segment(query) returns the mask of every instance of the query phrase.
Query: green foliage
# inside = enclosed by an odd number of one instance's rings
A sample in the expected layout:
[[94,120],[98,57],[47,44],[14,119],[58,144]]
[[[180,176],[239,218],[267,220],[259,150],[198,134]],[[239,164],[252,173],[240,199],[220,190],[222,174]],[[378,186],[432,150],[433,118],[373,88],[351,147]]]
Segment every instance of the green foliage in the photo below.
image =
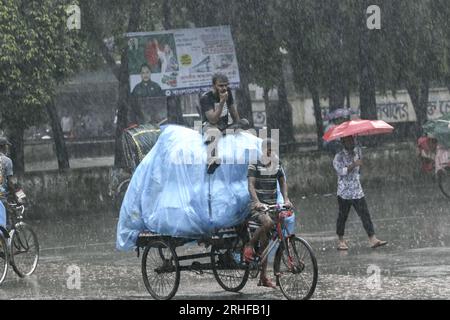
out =
[[431,81],[440,81],[448,72],[448,51],[449,45],[448,30],[445,26],[448,19],[448,15],[445,21],[440,20],[439,8],[434,0],[412,1],[398,0],[391,5],[391,11],[387,12],[388,18],[391,22],[386,33],[393,59],[392,65],[398,78],[403,85],[418,85],[421,78],[425,78]]
[[24,129],[41,122],[45,119],[45,105],[53,98],[55,84],[69,75],[79,65],[79,41],[76,32],[70,32],[66,26],[65,2],[61,1],[56,2],[51,0],[37,1],[27,1],[5,0],[0,8],[0,70],[1,105],[0,114],[5,125],[20,127]]
[[[450,59],[450,11],[447,0],[424,0],[420,1],[400,0],[358,0],[231,0],[226,2],[217,0],[154,0],[142,2],[140,13],[141,21],[137,31],[163,30],[168,24],[172,28],[204,27],[227,24],[231,26],[241,69],[245,69],[248,80],[266,88],[271,88],[279,84],[282,58],[280,47],[287,49],[294,72],[294,79],[299,91],[310,85],[320,90],[322,96],[328,95],[331,86],[339,81],[345,89],[356,91],[359,85],[359,69],[361,41],[367,41],[368,58],[374,72],[377,91],[393,90],[412,84],[418,86],[424,77],[431,81],[450,81],[449,71]],[[1,113],[3,120],[24,122],[27,126],[42,120],[42,107],[52,96],[55,83],[62,81],[77,68],[92,69],[104,64],[105,56],[101,44],[103,39],[114,38],[114,46],[109,49],[114,61],[118,61],[126,45],[125,35],[133,0],[79,0],[82,16],[82,27],[80,31],[68,31],[64,7],[69,1],[57,0],[28,1],[22,0],[4,0],[0,10],[0,65]],[[382,30],[366,30],[366,8],[373,3],[381,8]]]

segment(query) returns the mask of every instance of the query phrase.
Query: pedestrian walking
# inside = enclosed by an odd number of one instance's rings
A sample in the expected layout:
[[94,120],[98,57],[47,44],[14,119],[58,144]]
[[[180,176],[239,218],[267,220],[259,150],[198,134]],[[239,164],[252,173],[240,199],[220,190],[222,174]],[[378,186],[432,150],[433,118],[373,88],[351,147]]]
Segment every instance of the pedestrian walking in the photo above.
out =
[[348,250],[348,242],[344,240],[345,226],[352,205],[359,216],[368,235],[369,239],[369,243],[372,248],[376,248],[387,244],[387,241],[383,241],[378,239],[375,234],[374,228],[365,198],[365,195],[360,182],[360,168],[363,164],[361,148],[355,144],[355,138],[351,136],[340,138],[345,148],[336,154],[333,163],[334,168],[338,176],[337,196],[339,208],[337,223],[338,246],[337,250]]

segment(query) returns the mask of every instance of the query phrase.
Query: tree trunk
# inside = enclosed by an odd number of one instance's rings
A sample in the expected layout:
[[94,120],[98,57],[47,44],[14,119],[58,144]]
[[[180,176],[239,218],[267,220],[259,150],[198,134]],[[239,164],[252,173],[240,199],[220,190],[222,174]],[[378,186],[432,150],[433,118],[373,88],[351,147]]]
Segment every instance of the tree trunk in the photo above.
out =
[[181,98],[178,96],[172,96],[167,98],[167,115],[168,123],[175,124],[184,125],[185,123],[184,124],[183,114],[181,106]]
[[361,118],[364,119],[376,120],[378,118],[376,104],[376,87],[374,74],[371,62],[369,43],[370,45],[369,32],[370,32],[366,27],[365,15],[361,21],[359,45],[359,76],[360,74],[359,88],[360,106]]
[[25,171],[24,147],[24,127],[18,126],[10,127],[8,129],[9,135],[9,139],[12,145],[10,149],[11,149],[11,156],[13,163],[14,169],[13,167],[14,174],[22,175]]
[[[343,108],[344,107],[345,99],[345,90],[342,84],[342,79],[340,73],[336,70],[334,70],[331,75],[331,80],[329,94],[329,110],[330,112],[339,108]],[[334,67],[333,67],[333,69],[338,69]]]
[[51,124],[57,159],[58,163],[58,167],[60,171],[63,171],[70,168],[69,158],[62,130],[57,112],[55,104],[53,99],[46,105],[47,113],[49,116]]
[[236,90],[236,94],[237,102],[236,104],[238,112],[241,118],[245,118],[249,121],[251,128],[253,125],[252,103],[251,99],[249,87],[249,82],[247,78],[246,69],[241,67],[240,70],[240,88]]
[[411,99],[416,115],[415,134],[417,139],[423,134],[422,126],[427,120],[427,110],[429,95],[429,83],[428,79],[421,79],[419,85],[416,84],[407,86],[407,90]]
[[338,108],[343,108],[345,101],[345,87],[343,83],[344,79],[343,75],[341,58],[343,49],[342,46],[342,23],[340,15],[338,14],[339,10],[339,1],[331,1],[329,5],[330,20],[333,31],[331,35],[331,43],[333,52],[331,52],[332,62],[331,60],[332,66],[330,70],[329,87],[329,109],[332,111]]
[[295,139],[293,133],[292,108],[288,100],[288,99],[284,77],[282,72],[280,79],[278,87],[278,127],[280,130],[280,138],[282,142],[289,143],[294,143]]
[[346,105],[347,109],[351,109],[350,91],[351,90],[347,90],[346,93]]
[[312,96],[313,104],[314,114],[316,125],[317,138],[317,142],[319,150],[323,149],[323,143],[322,138],[324,134],[324,128],[322,116],[322,110],[320,104],[320,97],[319,92],[316,87],[315,85],[309,84],[308,88]]
[[[265,106],[266,112],[266,114],[268,109],[269,111],[270,105],[269,94],[270,88],[263,88],[263,98]],[[267,124],[267,119],[266,122]]]
[[[123,131],[128,126],[128,110],[130,94],[128,66],[128,48],[124,47],[121,56],[121,63],[119,73],[119,87],[118,91],[119,93],[118,102],[117,121],[115,139],[115,156],[114,167],[120,168],[125,166],[125,162],[121,139]],[[127,32],[132,32],[137,31],[140,23],[140,12],[142,1],[140,0],[132,1],[132,6],[128,25]]]
[[[168,123],[171,123],[183,125],[184,123],[183,116],[183,111],[181,105],[181,101],[180,97],[171,96],[166,98],[166,102]],[[172,19],[172,14],[170,0],[164,0],[162,6],[162,11],[163,19],[162,23],[165,30],[169,30],[173,28]]]
[[263,91],[263,97],[265,105],[266,115],[266,125],[268,130],[275,129],[279,128],[279,126],[277,122],[276,123],[277,113],[277,106],[269,100],[269,93],[270,89],[268,88],[264,88]]
[[123,55],[122,53],[119,81],[117,120],[115,138],[115,156],[114,167],[121,168],[125,166],[125,161],[122,143],[121,138],[124,130],[128,124],[128,103],[130,95],[127,66],[128,68],[127,50],[125,49]]

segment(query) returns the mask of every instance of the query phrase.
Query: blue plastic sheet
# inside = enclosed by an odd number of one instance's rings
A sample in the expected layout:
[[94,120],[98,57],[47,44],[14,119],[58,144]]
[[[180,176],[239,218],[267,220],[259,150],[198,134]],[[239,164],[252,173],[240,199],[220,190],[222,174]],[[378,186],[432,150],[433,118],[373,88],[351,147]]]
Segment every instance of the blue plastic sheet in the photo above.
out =
[[[116,247],[120,250],[132,250],[140,232],[147,230],[158,234],[195,239],[210,235],[218,229],[231,227],[242,223],[249,213],[250,198],[247,179],[248,163],[256,161],[261,151],[262,140],[246,132],[229,134],[220,139],[218,146],[219,153],[222,163],[211,176],[206,173],[207,148],[200,133],[191,129],[174,125],[170,125],[164,128],[155,145],[136,169],[131,180],[123,201],[118,222]],[[294,233],[295,216],[285,219],[290,233]],[[278,202],[283,203],[282,195],[278,191]]]
[[234,226],[242,222],[248,214],[250,200],[247,183],[247,173],[249,161],[256,161],[261,149],[262,140],[246,132],[227,135],[220,139],[218,146],[219,153],[222,163],[211,176],[206,173],[207,148],[200,133],[191,129],[171,124],[164,129],[155,145],[135,170],[122,204],[117,230],[117,240],[116,247],[121,250],[130,250],[134,248],[138,234],[145,229],[163,235],[191,238],[197,238],[214,233],[216,229]]
[[1,226],[5,227],[6,225],[6,210],[2,202],[0,200],[0,226]]

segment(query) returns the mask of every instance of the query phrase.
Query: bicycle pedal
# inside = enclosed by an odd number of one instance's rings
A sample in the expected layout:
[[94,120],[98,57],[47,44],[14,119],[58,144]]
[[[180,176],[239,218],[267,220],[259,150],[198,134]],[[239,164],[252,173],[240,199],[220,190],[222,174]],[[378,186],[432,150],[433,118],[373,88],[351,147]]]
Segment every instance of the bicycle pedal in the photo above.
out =
[[201,265],[201,263],[200,262],[194,261],[191,265],[191,270],[196,273],[196,274],[201,275],[204,273],[203,270],[200,269]]

